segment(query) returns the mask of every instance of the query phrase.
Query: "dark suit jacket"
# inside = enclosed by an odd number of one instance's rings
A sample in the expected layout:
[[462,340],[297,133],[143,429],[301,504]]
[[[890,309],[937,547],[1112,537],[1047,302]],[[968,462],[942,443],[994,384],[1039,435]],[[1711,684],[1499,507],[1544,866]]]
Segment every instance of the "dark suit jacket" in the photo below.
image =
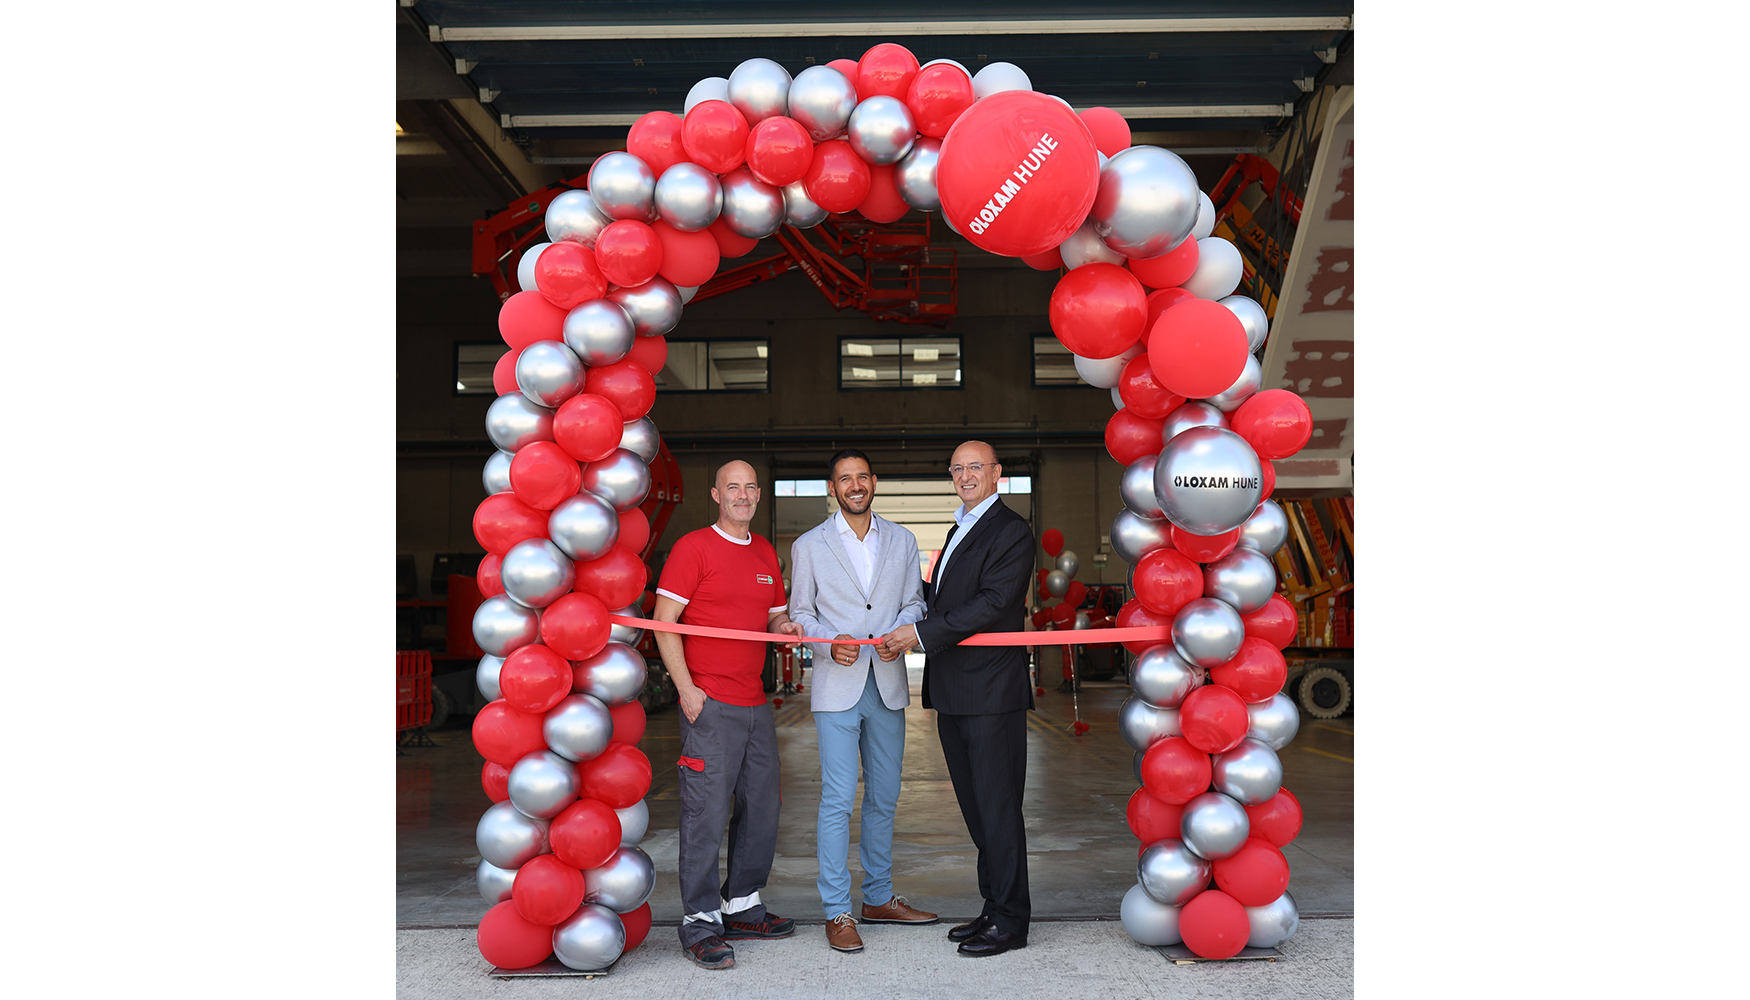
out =
[[992,714],[1032,708],[1034,703],[1028,668],[1028,647],[963,647],[955,644],[975,633],[1021,631],[1024,627],[1026,593],[1032,579],[1034,540],[1028,523],[998,499],[959,541],[945,567],[939,564],[926,588],[927,616],[914,625],[927,655],[922,686],[922,706],[950,714]]

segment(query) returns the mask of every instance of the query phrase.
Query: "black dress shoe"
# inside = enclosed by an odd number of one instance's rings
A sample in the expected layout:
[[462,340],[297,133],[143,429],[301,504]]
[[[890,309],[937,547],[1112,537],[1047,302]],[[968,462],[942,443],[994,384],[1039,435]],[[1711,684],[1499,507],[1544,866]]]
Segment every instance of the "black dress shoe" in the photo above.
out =
[[953,941],[960,942],[965,941],[979,934],[994,925],[986,915],[981,915],[967,923],[955,926],[948,933],[948,938]]
[[958,950],[960,954],[978,957],[997,955],[1011,950],[1026,947],[1027,937],[1025,933],[1017,934],[1003,931],[992,926],[960,944]]

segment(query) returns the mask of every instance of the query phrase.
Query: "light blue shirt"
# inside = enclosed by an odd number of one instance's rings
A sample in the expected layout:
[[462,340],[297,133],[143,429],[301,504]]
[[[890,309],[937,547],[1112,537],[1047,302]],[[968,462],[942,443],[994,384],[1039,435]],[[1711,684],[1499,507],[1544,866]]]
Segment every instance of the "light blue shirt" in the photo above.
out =
[[[948,561],[959,545],[977,522],[998,499],[999,494],[993,493],[969,511],[963,503],[955,512],[954,517],[958,527],[938,561],[933,579],[938,583],[942,578]],[[918,644],[921,649],[921,638]]]

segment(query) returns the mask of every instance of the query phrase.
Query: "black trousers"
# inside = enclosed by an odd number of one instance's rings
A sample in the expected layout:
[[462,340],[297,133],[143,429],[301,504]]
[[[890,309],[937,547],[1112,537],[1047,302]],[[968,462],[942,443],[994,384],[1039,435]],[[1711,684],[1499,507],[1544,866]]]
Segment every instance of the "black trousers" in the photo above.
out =
[[983,914],[998,928],[1009,933],[1026,934],[1031,912],[1022,804],[1027,761],[1025,709],[986,715],[954,715],[938,713],[938,732],[950,778],[970,835],[978,851],[977,872],[980,893],[984,901]]

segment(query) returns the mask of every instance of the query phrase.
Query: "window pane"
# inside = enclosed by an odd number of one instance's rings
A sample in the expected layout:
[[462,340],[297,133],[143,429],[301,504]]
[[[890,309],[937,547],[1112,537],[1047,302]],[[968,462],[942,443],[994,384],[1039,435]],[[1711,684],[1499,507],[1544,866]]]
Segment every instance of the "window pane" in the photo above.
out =
[[493,371],[497,363],[508,348],[501,342],[482,343],[460,343],[456,345],[455,384],[452,392],[457,395],[495,394],[493,383]]
[[1074,367],[1074,356],[1054,335],[1033,335],[1034,386],[1083,385]]
[[960,387],[962,379],[961,342],[957,337],[884,338],[857,337],[841,340],[840,388],[853,389],[876,388],[886,389],[905,388],[939,389]]
[[655,378],[656,386],[660,391],[679,392],[714,391],[767,391],[769,387],[768,340],[690,341],[670,341],[666,366]]

